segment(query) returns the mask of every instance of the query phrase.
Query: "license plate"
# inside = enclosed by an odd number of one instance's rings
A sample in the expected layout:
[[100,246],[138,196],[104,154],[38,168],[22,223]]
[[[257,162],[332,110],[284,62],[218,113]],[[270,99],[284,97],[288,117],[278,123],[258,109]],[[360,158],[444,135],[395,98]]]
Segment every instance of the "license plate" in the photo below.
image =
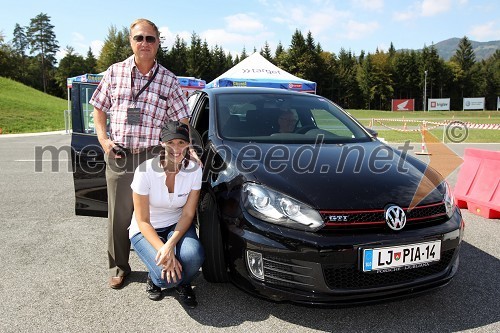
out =
[[388,272],[427,266],[431,262],[440,260],[441,245],[441,241],[435,241],[415,244],[411,244],[399,246],[368,249],[363,250],[363,272],[376,271],[383,272],[384,270]]

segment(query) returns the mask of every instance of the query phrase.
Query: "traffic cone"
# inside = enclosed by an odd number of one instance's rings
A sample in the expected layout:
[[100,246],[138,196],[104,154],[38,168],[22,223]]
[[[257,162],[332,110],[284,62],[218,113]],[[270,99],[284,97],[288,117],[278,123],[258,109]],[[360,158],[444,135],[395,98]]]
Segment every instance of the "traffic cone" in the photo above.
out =
[[421,141],[422,139],[421,146],[421,150],[422,151],[414,153],[417,155],[431,155],[431,153],[429,153],[426,147],[425,140],[425,132],[427,131],[425,122],[423,122],[421,129]]

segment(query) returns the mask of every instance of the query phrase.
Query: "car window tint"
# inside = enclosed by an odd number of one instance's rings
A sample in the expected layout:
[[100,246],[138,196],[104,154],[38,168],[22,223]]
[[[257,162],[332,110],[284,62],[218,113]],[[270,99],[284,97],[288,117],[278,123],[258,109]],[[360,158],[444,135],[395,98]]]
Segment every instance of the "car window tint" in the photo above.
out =
[[352,142],[369,139],[365,131],[343,111],[331,102],[317,95],[297,94],[257,93],[253,94],[245,93],[230,93],[216,96],[218,132],[222,137],[246,142],[267,142],[271,143],[286,142],[310,142],[314,143],[318,135],[322,135],[325,141],[346,142]]
[[332,114],[326,110],[322,109],[315,109],[310,111],[314,118],[318,128],[325,130],[339,137],[351,138],[355,137],[353,132],[341,122],[339,118],[335,117],[332,117]]
[[[79,109],[81,113],[81,118],[83,121],[83,133],[90,134],[96,134],[93,113],[93,106],[89,102],[93,94],[97,87],[97,84],[80,84],[75,86],[79,87],[79,100],[80,102]],[[106,122],[109,129],[109,117]]]

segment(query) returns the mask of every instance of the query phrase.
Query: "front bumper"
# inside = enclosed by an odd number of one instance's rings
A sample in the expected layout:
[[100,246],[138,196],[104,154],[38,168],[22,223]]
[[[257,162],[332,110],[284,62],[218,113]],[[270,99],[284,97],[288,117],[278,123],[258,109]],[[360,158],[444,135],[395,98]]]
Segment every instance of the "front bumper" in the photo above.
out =
[[[459,260],[459,250],[463,234],[463,221],[458,208],[451,219],[440,225],[395,233],[391,232],[366,234],[330,234],[324,235],[294,231],[272,228],[242,228],[234,224],[229,225],[227,232],[228,259],[231,280],[239,287],[255,295],[276,301],[286,301],[310,304],[338,305],[376,302],[416,294],[446,285],[457,272]],[[366,273],[361,270],[362,249],[368,247],[391,246],[416,243],[437,239],[441,240],[441,260],[423,267],[392,272],[378,273],[374,272]],[[263,258],[264,274],[263,280],[253,277],[248,268],[245,255],[247,250],[261,253]],[[252,225],[266,226],[247,214],[243,216]]]

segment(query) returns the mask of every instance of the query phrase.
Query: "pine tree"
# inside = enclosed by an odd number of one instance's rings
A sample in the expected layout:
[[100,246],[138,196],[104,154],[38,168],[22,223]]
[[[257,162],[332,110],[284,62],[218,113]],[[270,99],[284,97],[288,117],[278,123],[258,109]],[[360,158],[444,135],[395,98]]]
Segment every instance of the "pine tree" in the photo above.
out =
[[201,66],[202,54],[202,45],[201,38],[194,31],[191,36],[191,42],[190,46],[188,50],[187,65],[187,76],[201,77],[202,70]]
[[267,41],[265,41],[264,48],[261,48],[260,54],[266,59],[271,62],[273,62],[273,60],[270,47]]
[[174,43],[168,55],[167,59],[168,59],[167,63],[163,64],[167,68],[177,75],[182,76],[187,74],[188,63],[187,65],[188,51],[187,44],[178,34],[175,39]]
[[249,56],[247,54],[246,52],[246,48],[244,46],[241,54],[239,58],[239,60],[240,62]]
[[14,37],[12,41],[12,46],[16,57],[18,57],[18,61],[17,65],[18,69],[17,72],[16,77],[21,83],[26,83],[26,78],[28,74],[27,71],[27,65],[28,61],[26,51],[29,46],[29,41],[27,37],[26,32],[27,28],[23,27],[16,23],[13,34]]
[[18,24],[16,23],[13,34],[14,37],[12,41],[12,45],[15,51],[20,55],[24,56],[26,55],[26,51],[29,45],[29,41],[26,34],[26,28],[22,27]]
[[97,60],[94,55],[90,47],[89,48],[87,53],[87,57],[85,59],[85,72],[88,73],[95,73],[97,72],[96,67],[97,69]]
[[31,54],[34,54],[40,58],[42,77],[43,91],[47,93],[47,88],[49,76],[49,70],[53,68],[56,63],[55,55],[59,48],[54,31],[53,32],[54,26],[50,24],[50,18],[47,14],[41,13],[32,19],[30,25],[27,30],[27,34],[31,50]]
[[473,48],[471,43],[465,35],[460,41],[457,49],[454,55],[451,60],[457,62],[460,66],[463,71],[466,72],[470,71],[475,63],[475,56]]

